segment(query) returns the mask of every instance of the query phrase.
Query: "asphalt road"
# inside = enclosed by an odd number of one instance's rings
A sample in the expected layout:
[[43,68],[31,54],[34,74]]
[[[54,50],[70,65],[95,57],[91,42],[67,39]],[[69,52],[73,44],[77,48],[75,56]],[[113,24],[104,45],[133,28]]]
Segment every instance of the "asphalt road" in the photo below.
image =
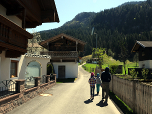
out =
[[[104,104],[101,100],[101,98],[102,92],[100,87],[100,92],[98,96],[95,96],[94,100],[92,101],[89,100],[90,96],[90,87],[88,83],[88,80],[90,76],[90,73],[89,73],[84,70],[79,66],[79,76],[78,80],[73,83],[63,83],[57,84],[45,92],[44,94],[52,94],[52,96],[37,96],[29,101],[20,106],[17,107],[11,111],[6,114],[101,114],[119,114],[122,112],[120,111],[119,113],[119,111],[110,99],[108,101],[108,105]],[[95,92],[96,94],[96,89]]]

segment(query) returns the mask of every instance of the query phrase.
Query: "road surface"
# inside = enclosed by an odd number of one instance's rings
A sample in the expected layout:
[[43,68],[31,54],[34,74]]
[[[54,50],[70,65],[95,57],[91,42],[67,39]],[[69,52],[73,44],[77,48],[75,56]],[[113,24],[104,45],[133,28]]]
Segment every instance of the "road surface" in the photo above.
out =
[[[49,94],[53,96],[37,96],[29,101],[17,107],[11,111],[6,114],[101,114],[121,114],[121,111],[118,110],[119,108],[115,106],[111,100],[109,98],[108,103],[108,105],[105,104],[101,101],[102,97],[101,98],[102,93],[101,88],[98,96],[96,95],[95,96],[94,100],[92,101],[89,100],[90,96],[90,89],[89,85],[88,80],[90,76],[90,73],[86,72],[81,66],[79,66],[78,71],[79,77],[75,82],[71,83],[59,83],[54,86],[48,90],[43,93],[45,94]],[[96,93],[96,91],[95,89],[95,95]]]

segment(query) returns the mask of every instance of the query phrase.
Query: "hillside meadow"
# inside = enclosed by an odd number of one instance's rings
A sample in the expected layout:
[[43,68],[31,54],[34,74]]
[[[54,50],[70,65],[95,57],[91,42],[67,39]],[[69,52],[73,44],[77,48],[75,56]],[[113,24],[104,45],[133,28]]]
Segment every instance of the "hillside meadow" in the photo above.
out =
[[[103,59],[104,61],[102,67],[102,69],[106,69],[105,68],[110,66],[111,65],[123,65],[123,72],[122,70],[123,73],[121,74],[125,74],[125,72],[123,62],[122,62],[118,60],[116,60],[109,56],[105,55],[104,55]],[[126,62],[126,72],[128,75],[128,68],[138,68],[138,62],[136,65],[136,62],[130,62],[128,59]],[[88,68],[87,71],[90,72],[90,68],[97,68],[95,67],[99,65],[96,64],[88,63],[87,62],[84,66]],[[82,58],[84,64],[89,58],[90,60],[92,57],[92,55],[87,55],[89,56],[86,56]]]

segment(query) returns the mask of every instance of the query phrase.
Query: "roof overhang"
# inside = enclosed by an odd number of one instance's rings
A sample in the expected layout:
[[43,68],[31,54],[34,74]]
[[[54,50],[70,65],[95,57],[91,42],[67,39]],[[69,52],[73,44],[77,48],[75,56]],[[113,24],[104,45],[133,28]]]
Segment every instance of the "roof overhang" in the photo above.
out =
[[15,15],[23,21],[23,17],[25,16],[25,28],[35,28],[37,26],[41,25],[42,23],[51,22],[59,22],[59,19],[54,0],[0,0],[0,4],[4,7],[6,8],[6,15],[9,16]]
[[138,52],[139,48],[140,47],[145,48],[152,47],[152,41],[136,41],[136,42],[131,51],[132,52]]
[[71,36],[67,35],[63,33],[62,33],[58,35],[46,40],[39,43],[42,47],[47,48],[48,44],[49,43],[54,42],[58,40],[63,38],[64,36],[65,38],[65,39],[73,41],[78,43],[79,44],[84,46],[86,43],[82,41]]
[[83,45],[87,44],[86,43],[78,39],[74,38],[71,36],[69,36],[63,33],[62,33],[58,35],[44,41],[40,42],[40,45],[43,46],[47,44],[49,42],[53,42],[57,41],[57,40],[62,38],[65,37],[65,38],[70,40],[73,41],[77,42]]

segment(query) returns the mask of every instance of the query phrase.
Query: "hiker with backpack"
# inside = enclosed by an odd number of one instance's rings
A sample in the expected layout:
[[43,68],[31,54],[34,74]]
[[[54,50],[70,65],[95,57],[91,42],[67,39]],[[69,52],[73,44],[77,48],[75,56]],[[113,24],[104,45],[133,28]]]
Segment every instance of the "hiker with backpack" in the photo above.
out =
[[111,74],[109,73],[109,69],[107,66],[105,69],[105,72],[102,72],[101,76],[102,84],[102,100],[105,99],[105,103],[107,103],[108,99],[109,91],[109,83],[111,80]]

